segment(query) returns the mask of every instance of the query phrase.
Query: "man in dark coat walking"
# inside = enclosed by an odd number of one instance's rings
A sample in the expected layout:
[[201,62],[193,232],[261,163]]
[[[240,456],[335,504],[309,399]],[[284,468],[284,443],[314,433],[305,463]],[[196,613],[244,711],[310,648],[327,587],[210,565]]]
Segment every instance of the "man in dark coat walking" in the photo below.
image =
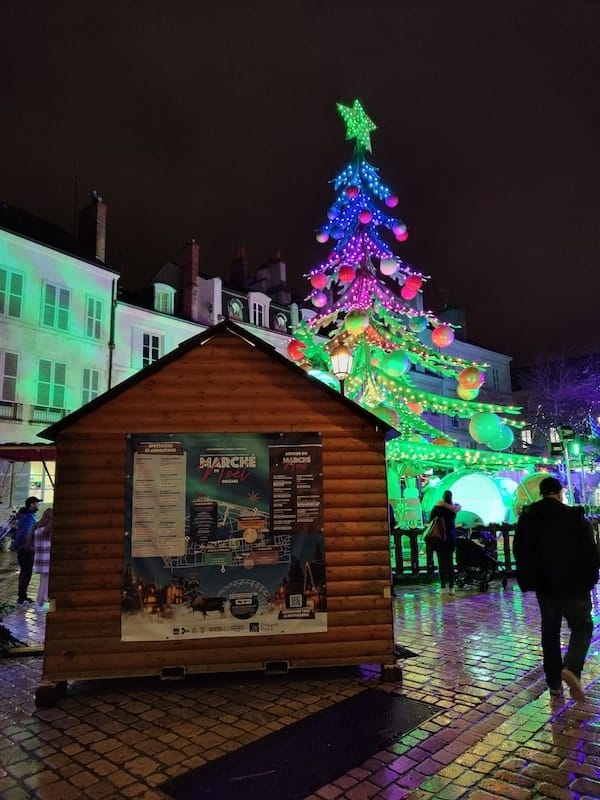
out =
[[[585,700],[580,680],[585,659],[591,640],[593,628],[590,593],[598,580],[600,557],[591,526],[581,506],[569,507],[562,502],[562,486],[556,478],[548,476],[540,482],[541,500],[523,509],[518,521],[513,543],[513,550],[516,562],[518,583],[522,591],[535,591],[541,613],[541,638],[544,671],[551,695],[561,695],[563,679],[575,700]],[[563,617],[570,628],[570,637],[564,660],[561,655],[560,632]]]

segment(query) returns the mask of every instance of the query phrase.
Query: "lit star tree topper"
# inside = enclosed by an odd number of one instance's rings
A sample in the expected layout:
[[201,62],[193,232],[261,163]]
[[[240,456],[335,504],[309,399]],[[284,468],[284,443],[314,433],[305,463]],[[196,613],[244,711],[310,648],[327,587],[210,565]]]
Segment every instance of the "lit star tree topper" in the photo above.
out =
[[[309,298],[316,310],[314,316],[298,325],[288,348],[289,356],[330,383],[333,379],[332,355],[342,346],[351,352],[351,365],[345,359],[344,394],[392,424],[400,432],[450,444],[453,439],[436,426],[434,415],[467,418],[472,437],[496,451],[507,449],[513,442],[513,428],[524,425],[512,417],[520,412],[516,407],[481,402],[476,398],[484,382],[486,365],[467,361],[444,351],[454,341],[454,328],[423,309],[422,286],[427,277],[394,254],[390,241],[401,243],[409,237],[406,224],[394,214],[399,198],[380,179],[377,168],[367,161],[366,153],[371,151],[370,134],[377,128],[356,99],[352,106],[336,106],[346,125],[346,139],[356,141],[351,161],[333,181],[336,196],[327,213],[327,220],[317,231],[317,240],[330,248],[325,260],[306,274],[312,289]],[[437,376],[456,380],[456,396],[438,393],[420,388],[413,379],[417,369]]]
[[349,140],[355,139],[357,146],[365,149],[371,152],[370,133],[377,129],[372,120],[368,117],[359,101],[356,98],[352,107],[347,107],[340,103],[337,104],[337,108],[346,125],[346,139]]

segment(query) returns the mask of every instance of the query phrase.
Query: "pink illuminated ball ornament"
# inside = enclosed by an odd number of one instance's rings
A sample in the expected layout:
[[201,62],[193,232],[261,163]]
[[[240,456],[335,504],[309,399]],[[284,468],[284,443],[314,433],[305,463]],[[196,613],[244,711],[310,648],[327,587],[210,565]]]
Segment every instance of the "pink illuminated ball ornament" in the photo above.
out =
[[411,275],[406,278],[405,285],[410,291],[417,292],[422,286],[423,281],[419,276],[415,275]]
[[454,340],[455,336],[454,331],[451,326],[442,324],[433,330],[431,338],[434,345],[441,348],[449,346]]
[[400,293],[403,299],[408,300],[413,300],[416,296],[417,292],[412,290],[405,284],[402,288]]
[[339,281],[342,283],[350,283],[354,280],[356,273],[354,267],[349,265],[345,265],[340,268],[338,274]]
[[324,307],[327,303],[327,296],[322,292],[318,292],[312,296],[311,301],[315,307],[320,308]]
[[306,344],[296,339],[292,339],[288,344],[287,349],[288,354],[291,359],[295,361],[300,361],[304,356],[304,351],[306,347]]
[[319,231],[316,235],[316,240],[320,243],[326,243],[329,239],[329,235],[327,232],[323,231]]
[[404,232],[399,234],[395,234],[395,237],[397,241],[402,242],[406,241],[408,238],[408,230]]
[[360,222],[364,224],[368,224],[371,220],[372,218],[372,214],[370,210],[364,209],[359,214],[359,218]]
[[313,288],[319,290],[323,289],[327,283],[327,276],[322,273],[316,273],[310,277],[310,282]]
[[359,193],[359,190],[357,186],[351,185],[346,190],[346,194],[349,198],[353,199],[357,197]]
[[383,258],[380,263],[380,272],[384,275],[388,276],[392,276],[398,271],[399,267],[398,261],[393,258]]
[[392,194],[393,195],[388,195],[385,199],[385,203],[389,208],[393,208],[397,206],[399,201],[399,200],[397,196]]

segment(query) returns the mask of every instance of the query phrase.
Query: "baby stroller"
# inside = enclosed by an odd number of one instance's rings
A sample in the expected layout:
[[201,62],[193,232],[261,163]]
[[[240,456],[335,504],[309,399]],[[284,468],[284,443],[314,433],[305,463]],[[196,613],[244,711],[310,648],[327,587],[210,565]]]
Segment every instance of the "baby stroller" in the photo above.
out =
[[[489,531],[481,530],[475,530],[471,534],[459,532],[456,541],[457,579],[456,580],[457,586],[461,588],[467,584],[478,585],[479,590],[483,592],[488,591],[489,583],[499,572],[499,566],[497,558],[497,546],[495,537]],[[501,582],[504,590],[507,586],[507,576],[501,575]]]

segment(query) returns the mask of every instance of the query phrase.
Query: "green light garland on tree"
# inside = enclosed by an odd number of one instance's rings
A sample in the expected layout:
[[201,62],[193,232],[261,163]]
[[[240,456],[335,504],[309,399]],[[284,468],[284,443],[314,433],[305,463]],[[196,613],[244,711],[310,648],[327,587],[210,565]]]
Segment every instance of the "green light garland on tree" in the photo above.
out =
[[[353,359],[349,374],[345,375],[344,390],[346,395],[390,424],[405,438],[426,438],[451,445],[454,440],[436,426],[430,415],[437,414],[468,419],[471,436],[495,452],[508,449],[513,441],[513,430],[526,424],[514,418],[521,412],[518,407],[477,401],[477,395],[485,379],[486,364],[471,362],[443,352],[454,341],[454,327],[422,308],[422,286],[427,277],[396,256],[387,241],[391,238],[403,243],[409,235],[406,224],[389,212],[398,205],[398,197],[379,179],[378,170],[367,161],[366,153],[371,151],[370,134],[377,128],[356,99],[351,107],[338,103],[337,108],[346,125],[346,139],[355,141],[352,160],[334,181],[336,199],[327,214],[327,220],[316,233],[319,243],[333,242],[326,259],[307,274],[312,290],[309,296],[316,309],[315,315],[297,326],[288,349],[289,356],[314,374],[333,374],[332,355],[342,345],[350,349]],[[437,376],[457,380],[457,397],[450,397],[418,388],[414,381],[415,367]]]

